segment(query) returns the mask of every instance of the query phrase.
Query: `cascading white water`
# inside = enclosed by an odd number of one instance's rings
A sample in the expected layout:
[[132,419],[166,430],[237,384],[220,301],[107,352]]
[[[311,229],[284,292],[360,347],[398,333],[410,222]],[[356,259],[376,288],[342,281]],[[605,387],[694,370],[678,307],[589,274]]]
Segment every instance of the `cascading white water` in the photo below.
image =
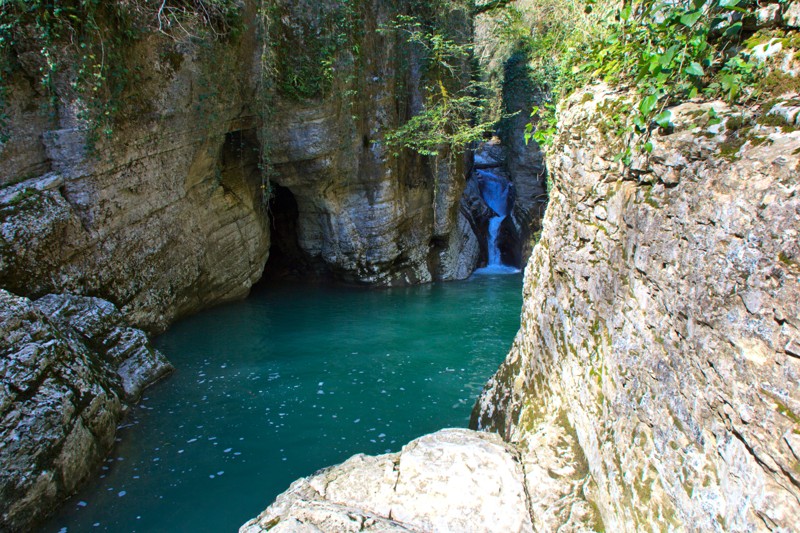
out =
[[490,172],[478,170],[480,194],[483,200],[496,215],[490,219],[488,230],[488,259],[486,267],[476,270],[477,274],[486,273],[493,274],[516,273],[520,271],[516,268],[503,264],[498,239],[500,228],[509,211],[509,194],[510,182],[505,179]]

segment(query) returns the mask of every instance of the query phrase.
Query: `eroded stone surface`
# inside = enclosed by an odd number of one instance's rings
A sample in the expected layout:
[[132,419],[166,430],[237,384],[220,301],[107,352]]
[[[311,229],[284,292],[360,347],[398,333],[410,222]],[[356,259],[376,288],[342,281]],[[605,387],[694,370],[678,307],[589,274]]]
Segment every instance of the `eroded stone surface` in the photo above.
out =
[[[627,96],[598,85],[572,96],[562,107],[560,134],[550,161],[555,186],[541,239],[526,270],[521,330],[505,363],[488,385],[474,412],[473,425],[496,431],[520,447],[526,467],[557,464],[526,443],[555,412],[563,412],[566,426],[573,428],[591,480],[584,492],[597,508],[606,531],[673,530],[724,531],[792,531],[800,520],[800,463],[795,438],[800,428],[800,361],[791,350],[800,335],[798,230],[800,226],[800,133],[755,123],[752,111],[731,110],[721,102],[687,103],[672,109],[675,133],[654,132],[651,157],[634,159],[630,173],[613,161],[620,144],[603,126],[606,115]],[[723,118],[723,124],[707,124],[712,106]]]
[[258,533],[264,531],[396,531],[433,532],[467,531],[482,532],[504,531],[513,532],[532,531],[533,527],[529,513],[523,472],[516,451],[495,435],[449,428],[413,441],[399,453],[373,457],[357,455],[338,466],[323,470],[312,476],[297,481],[263,513],[239,529],[243,533]]
[[73,492],[99,464],[113,445],[116,428],[130,402],[138,396],[143,388],[170,371],[171,367],[161,354],[150,347],[143,332],[126,326],[120,313],[112,304],[98,299],[63,295],[50,295],[36,302],[0,290],[0,463],[0,530],[23,531],[27,525],[51,511],[54,505]]

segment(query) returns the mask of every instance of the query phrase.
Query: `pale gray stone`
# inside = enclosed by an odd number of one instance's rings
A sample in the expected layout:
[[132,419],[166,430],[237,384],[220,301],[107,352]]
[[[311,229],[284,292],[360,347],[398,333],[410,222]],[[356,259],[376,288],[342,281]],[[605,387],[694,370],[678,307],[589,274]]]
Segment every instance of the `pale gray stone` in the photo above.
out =
[[[474,411],[473,427],[495,431],[519,448],[529,476],[535,467],[562,473],[548,448],[529,444],[560,410],[568,421],[559,426],[574,428],[575,456],[585,457],[585,484],[587,498],[597,510],[605,531],[793,531],[800,520],[800,477],[794,436],[800,411],[800,359],[791,355],[799,333],[794,321],[800,311],[800,249],[796,232],[800,202],[796,189],[800,155],[800,136],[764,125],[757,132],[771,142],[744,145],[735,158],[720,157],[720,146],[729,132],[708,138],[697,122],[712,106],[724,118],[733,112],[722,102],[681,104],[671,109],[676,130],[668,135],[655,132],[647,180],[622,168],[610,170],[615,151],[591,125],[603,120],[600,104],[629,98],[625,93],[599,85],[588,88],[592,100],[578,90],[560,109],[560,133],[553,148],[552,169],[555,186],[541,238],[526,268],[521,330],[506,361],[487,386]],[[608,212],[605,221],[594,217],[592,210],[579,210],[588,198]],[[564,520],[552,512],[552,525],[543,530],[555,531]],[[667,182],[661,176],[678,171],[680,179]],[[753,122],[752,110],[744,110],[744,119]],[[578,157],[591,146],[593,157]]]
[[297,481],[257,518],[247,523],[239,530],[243,533],[258,533],[264,531],[309,531],[336,532],[340,531],[489,532],[499,531],[518,532],[533,531],[526,493],[524,473],[515,450],[494,435],[449,428],[413,441],[399,453],[373,457],[358,455],[338,466],[323,470],[312,476]]
[[128,327],[119,311],[110,303],[99,299],[68,295],[49,295],[35,302],[0,289],[0,449],[0,529],[14,531],[22,530],[51,511],[60,501],[71,494],[98,466],[113,445],[116,428],[129,404],[137,399],[143,389],[169,372],[172,368],[161,353],[151,348],[146,337],[141,331]]

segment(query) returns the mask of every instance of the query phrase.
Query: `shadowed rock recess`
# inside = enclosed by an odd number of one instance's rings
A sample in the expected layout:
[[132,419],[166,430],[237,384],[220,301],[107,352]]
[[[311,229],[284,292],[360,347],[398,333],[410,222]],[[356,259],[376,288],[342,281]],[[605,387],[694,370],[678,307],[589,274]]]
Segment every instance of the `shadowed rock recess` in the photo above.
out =
[[[800,520],[800,292],[800,199],[797,179],[800,172],[800,135],[793,127],[800,113],[793,96],[757,111],[785,117],[780,126],[758,124],[752,110],[732,110],[722,102],[686,103],[673,108],[674,132],[653,132],[653,153],[625,168],[614,160],[620,141],[602,127],[608,109],[629,96],[600,85],[577,93],[562,105],[558,138],[550,162],[555,184],[540,240],[526,268],[521,326],[509,355],[474,407],[472,427],[501,435],[504,445],[481,433],[444,431],[411,443],[399,454],[370,458],[361,456],[296,483],[257,519],[241,528],[246,533],[266,531],[794,531]],[[421,474],[405,467],[424,446],[427,462]],[[488,498],[492,505],[507,505],[503,524],[484,510]],[[456,463],[469,471],[466,481],[453,465],[453,447],[464,451]],[[420,492],[402,499],[399,488],[416,484]],[[722,124],[707,124],[712,106],[722,118]],[[468,497],[459,497],[472,482],[481,487]],[[440,498],[441,487],[450,485],[452,498]],[[498,489],[496,479],[508,477]]]

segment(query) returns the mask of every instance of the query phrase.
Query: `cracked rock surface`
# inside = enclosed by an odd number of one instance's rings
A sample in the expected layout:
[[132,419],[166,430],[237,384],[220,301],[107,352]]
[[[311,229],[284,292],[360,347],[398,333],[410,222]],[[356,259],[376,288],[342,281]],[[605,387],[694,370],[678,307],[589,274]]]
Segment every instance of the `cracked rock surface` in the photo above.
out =
[[113,445],[116,428],[129,404],[138,398],[143,388],[165,375],[172,368],[161,353],[150,347],[143,331],[128,327],[119,311],[111,303],[95,298],[66,295],[49,295],[34,302],[0,289],[0,460],[0,531],[21,531],[53,509],[55,504],[71,494],[101,462]]
[[[627,170],[613,160],[621,145],[607,125],[608,117],[621,113],[627,95],[599,85],[577,93],[561,107],[560,132],[550,162],[555,184],[542,235],[526,270],[521,328],[509,356],[486,388],[473,413],[473,427],[495,431],[520,448],[525,468],[555,464],[532,442],[556,413],[563,413],[561,426],[573,431],[588,474],[585,484],[577,474],[574,486],[598,511],[605,531],[794,531],[800,521],[800,324],[800,248],[797,241],[800,228],[800,133],[787,121],[762,120],[772,109],[732,109],[721,102],[688,102],[672,108],[674,131],[653,132],[651,156],[635,158]],[[720,124],[709,121],[711,107],[722,119]],[[788,101],[766,104],[783,109],[792,104]]]
[[364,531],[462,531],[481,532],[500,531],[513,532],[532,531],[522,467],[515,450],[495,435],[460,429],[446,429],[411,442],[398,453],[376,456],[356,455],[342,464],[297,481],[262,514],[242,527],[240,533],[295,531],[353,532]]

